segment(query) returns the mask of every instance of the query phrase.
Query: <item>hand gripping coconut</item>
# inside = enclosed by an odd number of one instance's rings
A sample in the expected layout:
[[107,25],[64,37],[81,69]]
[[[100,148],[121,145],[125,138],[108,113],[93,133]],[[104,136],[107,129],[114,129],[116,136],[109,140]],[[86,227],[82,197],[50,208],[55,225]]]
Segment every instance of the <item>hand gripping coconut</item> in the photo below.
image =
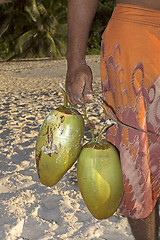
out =
[[56,184],[73,164],[79,156],[82,146],[82,141],[84,134],[84,121],[82,117],[79,112],[72,107],[67,105],[65,94],[63,90],[64,98],[64,106],[58,108],[50,112],[46,117],[43,123],[39,132],[36,144],[36,166],[38,171],[38,175],[41,183],[48,186],[52,186]]
[[[83,148],[79,156],[77,172],[78,184],[80,190],[85,203],[91,213],[95,218],[100,219],[104,219],[108,218],[114,214],[118,207],[121,201],[123,194],[123,188],[122,173],[120,161],[118,152],[116,148],[108,142],[101,140],[103,130],[108,127],[107,123],[106,125],[101,131],[97,139],[93,138],[93,131],[92,134],[92,141],[86,144]],[[87,119],[88,123],[90,121]]]

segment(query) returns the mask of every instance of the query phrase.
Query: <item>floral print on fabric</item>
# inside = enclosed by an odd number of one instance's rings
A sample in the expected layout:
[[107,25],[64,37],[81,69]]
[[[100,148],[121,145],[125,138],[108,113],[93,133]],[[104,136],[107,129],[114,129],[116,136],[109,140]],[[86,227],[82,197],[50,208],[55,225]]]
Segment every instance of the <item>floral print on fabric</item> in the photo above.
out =
[[[115,125],[108,129],[106,135],[107,139],[119,149],[123,173],[124,191],[124,195],[119,209],[127,216],[134,218],[145,218],[150,214],[156,202],[160,192],[160,75],[149,84],[145,73],[145,67],[142,61],[137,61],[129,72],[126,66],[123,66],[123,60],[121,64],[121,59],[126,57],[122,55],[123,52],[119,43],[116,43],[112,54],[108,55],[106,53],[107,46],[105,43],[105,39],[102,40],[101,61],[102,83],[103,100],[106,110],[111,116],[126,125],[135,128],[135,130],[121,125]],[[147,134],[141,130],[148,132]]]

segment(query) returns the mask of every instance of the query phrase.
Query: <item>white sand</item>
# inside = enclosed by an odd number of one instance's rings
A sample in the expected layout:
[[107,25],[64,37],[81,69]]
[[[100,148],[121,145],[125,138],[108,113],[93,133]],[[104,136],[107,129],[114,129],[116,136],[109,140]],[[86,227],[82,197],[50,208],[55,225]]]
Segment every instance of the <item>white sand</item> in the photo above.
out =
[[[64,84],[66,69],[66,61],[64,59],[57,61],[32,61],[0,63],[0,96],[1,100],[0,105],[0,183],[0,240],[49,240],[53,239],[62,240],[68,239],[79,240],[85,239],[86,240],[132,240],[134,239],[131,233],[126,217],[117,213],[108,219],[100,221],[96,220],[90,213],[84,203],[77,185],[76,168],[76,164],[70,169],[56,186],[49,188],[40,184],[37,174],[34,155],[35,143],[40,127],[46,114],[63,103],[62,96],[58,84],[60,82]],[[96,97],[101,95],[99,65],[99,56],[87,57],[88,64],[94,69],[94,82],[93,86]],[[96,125],[97,130],[104,122],[103,110],[96,104],[88,104],[88,113]],[[90,137],[87,127],[86,129],[86,140]]]

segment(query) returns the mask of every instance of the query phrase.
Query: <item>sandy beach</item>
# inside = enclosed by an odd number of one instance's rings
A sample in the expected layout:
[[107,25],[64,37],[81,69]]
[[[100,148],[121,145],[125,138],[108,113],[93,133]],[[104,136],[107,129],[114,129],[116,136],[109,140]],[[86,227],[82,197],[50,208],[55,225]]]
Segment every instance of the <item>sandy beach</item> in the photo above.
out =
[[[0,240],[65,240],[69,239],[76,240],[134,240],[126,217],[117,212],[113,216],[106,220],[96,220],[88,210],[82,198],[77,184],[76,163],[74,165],[54,187],[50,188],[42,185],[38,178],[35,163],[35,144],[40,127],[46,115],[55,108],[63,104],[63,97],[59,85],[59,81],[64,85],[66,70],[66,59],[54,61],[52,60],[1,62],[0,65],[0,165]],[[95,98],[101,99],[100,70],[99,72],[100,56],[88,56],[87,61],[93,70],[94,79],[93,86]],[[104,116],[103,109],[96,103],[87,104],[88,115],[96,125],[96,132],[98,132],[104,121]],[[85,142],[91,138],[89,132],[86,126],[86,133]],[[82,111],[81,107],[78,107],[78,111]]]

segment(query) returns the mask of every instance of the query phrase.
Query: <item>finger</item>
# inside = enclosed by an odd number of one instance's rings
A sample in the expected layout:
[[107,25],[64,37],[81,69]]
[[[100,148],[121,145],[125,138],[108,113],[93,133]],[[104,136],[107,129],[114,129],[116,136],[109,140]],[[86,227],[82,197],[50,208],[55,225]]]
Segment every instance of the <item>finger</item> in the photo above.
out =
[[70,98],[72,102],[76,105],[81,105],[85,104],[84,97],[83,98],[82,94],[72,94],[72,96]]
[[69,96],[69,93],[67,96],[67,102],[72,105],[75,106],[76,104],[74,100],[73,101],[72,97]]
[[84,91],[83,90],[84,101],[89,102],[93,97],[92,81],[93,79],[92,72],[90,76],[85,82]]
[[88,102],[92,100],[93,96],[92,85],[90,90],[89,88],[88,92],[85,87],[85,90],[83,91],[84,101],[87,102]]
[[77,98],[77,99],[79,103],[79,105],[81,105],[85,104],[85,101],[83,99]]
[[84,99],[79,97],[77,95],[73,97],[74,101],[74,103],[75,101],[77,105],[83,105],[84,103]]
[[71,101],[74,106],[77,105],[83,105],[84,103],[83,99],[78,97],[77,95],[72,95],[70,98]]
[[86,93],[88,94],[84,94],[84,102],[87,103],[91,101],[93,97],[93,94],[91,93]]
[[87,94],[85,95],[89,94],[93,94],[92,84],[92,80],[93,80],[92,76],[88,78],[85,82],[83,94]]

